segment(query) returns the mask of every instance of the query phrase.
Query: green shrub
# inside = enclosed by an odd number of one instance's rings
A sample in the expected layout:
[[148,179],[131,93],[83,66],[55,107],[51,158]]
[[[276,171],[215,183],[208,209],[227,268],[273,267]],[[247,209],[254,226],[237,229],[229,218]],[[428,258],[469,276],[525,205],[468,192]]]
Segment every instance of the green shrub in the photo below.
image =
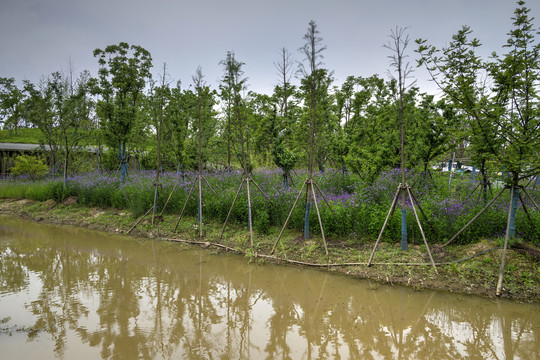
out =
[[39,179],[43,177],[48,173],[48,169],[47,165],[43,164],[42,160],[30,155],[20,155],[15,158],[15,166],[9,169],[12,175],[16,176],[20,176],[25,175],[29,177],[34,180]]

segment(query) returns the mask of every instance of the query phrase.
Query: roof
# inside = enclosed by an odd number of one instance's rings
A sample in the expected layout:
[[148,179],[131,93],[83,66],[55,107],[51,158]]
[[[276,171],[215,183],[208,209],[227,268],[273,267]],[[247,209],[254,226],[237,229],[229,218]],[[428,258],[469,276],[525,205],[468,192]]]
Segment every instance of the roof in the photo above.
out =
[[[35,151],[43,148],[48,151],[50,150],[49,145],[30,144],[20,143],[0,143],[0,151]],[[94,146],[87,146],[83,148],[87,150],[85,151],[96,153],[98,150],[98,148]]]

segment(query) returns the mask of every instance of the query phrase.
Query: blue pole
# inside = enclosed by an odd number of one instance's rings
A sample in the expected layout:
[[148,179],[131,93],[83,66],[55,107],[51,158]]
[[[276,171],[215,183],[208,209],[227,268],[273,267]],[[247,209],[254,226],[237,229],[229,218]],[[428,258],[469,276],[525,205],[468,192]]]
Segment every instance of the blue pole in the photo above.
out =
[[514,238],[515,236],[515,222],[518,203],[519,193],[519,189],[515,187],[512,188],[513,193],[512,202],[510,212],[511,210],[510,216],[509,237],[510,238]]
[[472,174],[472,180],[474,184],[475,181],[476,169],[474,164],[473,163]]
[[310,205],[310,201],[306,202],[305,220],[304,229],[304,239],[308,239],[310,238],[309,229],[309,223]]
[[119,158],[121,165],[121,181],[124,182],[127,171],[127,165],[125,162],[125,142],[123,142],[123,148],[122,147],[122,143],[120,140],[119,142]]
[[[198,197],[197,208],[198,206],[197,217],[197,222],[200,222],[201,218],[201,201],[200,197]],[[248,213],[249,215],[249,212]]]
[[408,250],[407,235],[407,228],[406,213],[406,209],[402,209],[402,213],[401,230],[401,250]]

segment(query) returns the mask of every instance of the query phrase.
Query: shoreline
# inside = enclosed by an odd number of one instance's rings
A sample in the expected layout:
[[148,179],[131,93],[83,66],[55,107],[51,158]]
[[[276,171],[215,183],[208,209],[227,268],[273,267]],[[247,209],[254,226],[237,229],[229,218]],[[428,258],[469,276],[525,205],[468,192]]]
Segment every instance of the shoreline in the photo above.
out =
[[[316,267],[322,270],[338,273],[355,278],[367,279],[394,285],[404,285],[416,290],[427,289],[442,290],[462,294],[494,298],[500,265],[502,251],[497,240],[487,240],[467,245],[455,245],[445,248],[435,245],[430,245],[437,271],[432,268],[423,244],[409,244],[409,251],[402,252],[398,243],[383,242],[377,247],[372,266],[366,266],[375,241],[340,238],[327,238],[329,255],[325,254],[320,238],[316,236],[306,241],[299,232],[286,231],[274,255],[269,255],[280,229],[270,229],[268,235],[254,234],[254,249],[250,247],[249,232],[239,224],[228,225],[223,240],[219,238],[222,224],[211,223],[203,225],[204,237],[200,240],[197,220],[186,216],[179,224],[178,235],[173,232],[177,219],[176,215],[164,215],[158,218],[158,223],[152,227],[148,218],[142,221],[129,236],[171,241],[209,248],[213,247],[222,251],[235,252],[251,261]],[[77,204],[76,199],[68,198],[62,204],[51,200],[40,202],[24,199],[0,199],[0,215],[11,215],[37,222],[76,226],[113,233],[126,234],[136,221],[126,210],[98,208],[90,208]],[[540,268],[537,255],[538,249],[528,247],[528,244],[519,244],[507,252],[506,265],[501,298],[524,302],[540,302]]]

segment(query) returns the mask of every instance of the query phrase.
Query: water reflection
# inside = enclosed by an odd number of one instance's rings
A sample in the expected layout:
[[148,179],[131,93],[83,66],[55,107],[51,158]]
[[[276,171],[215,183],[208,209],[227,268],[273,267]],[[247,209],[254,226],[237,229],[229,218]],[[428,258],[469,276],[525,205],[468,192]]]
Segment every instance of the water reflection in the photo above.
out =
[[430,291],[414,292],[408,289],[380,286],[312,270],[270,265],[248,265],[244,259],[171,244],[102,234],[80,229],[39,225],[8,218],[0,218],[0,319],[11,318],[0,326],[0,345],[6,358],[15,358],[23,352],[29,358],[35,346],[49,349],[38,354],[40,358],[89,358],[292,359],[336,359],[425,358],[531,359],[540,358],[540,305],[524,305]]

